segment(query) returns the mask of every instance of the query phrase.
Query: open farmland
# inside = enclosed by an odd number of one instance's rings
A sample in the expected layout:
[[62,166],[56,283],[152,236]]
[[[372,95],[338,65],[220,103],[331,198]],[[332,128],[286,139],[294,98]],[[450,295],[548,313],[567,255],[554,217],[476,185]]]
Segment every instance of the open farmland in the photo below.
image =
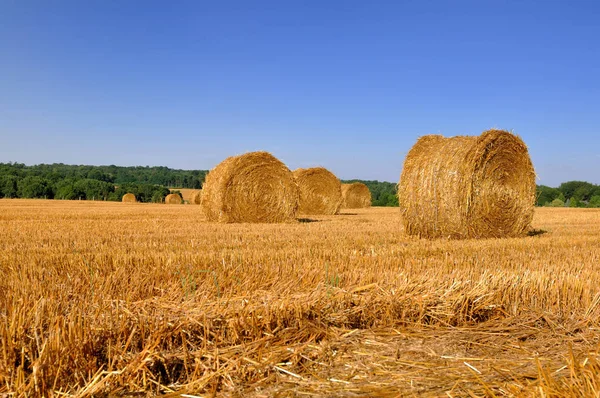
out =
[[197,206],[30,200],[0,200],[0,395],[86,396],[184,393],[200,396],[397,396],[597,396],[600,392],[600,364],[597,357],[600,329],[600,210],[537,208],[533,225],[541,234],[522,238],[456,241],[419,239],[405,235],[398,208],[343,210],[339,216],[320,216],[290,224],[219,224],[206,222]]

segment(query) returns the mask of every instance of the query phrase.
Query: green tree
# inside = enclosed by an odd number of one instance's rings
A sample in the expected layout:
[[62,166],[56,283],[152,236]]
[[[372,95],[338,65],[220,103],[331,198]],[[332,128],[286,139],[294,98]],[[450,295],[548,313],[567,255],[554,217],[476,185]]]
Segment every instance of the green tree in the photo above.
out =
[[537,206],[541,206],[553,201],[554,199],[558,198],[561,193],[557,188],[553,188],[542,185],[537,187]]
[[151,200],[154,203],[161,203],[165,200],[163,199],[167,196],[163,192],[156,190],[153,194]]
[[19,177],[12,175],[2,175],[0,178],[0,197],[12,198],[16,198],[18,195],[18,183]]
[[18,196],[22,198],[46,198],[50,199],[53,198],[53,192],[50,183],[45,179],[41,177],[35,176],[29,176],[20,180],[17,185],[18,189]]
[[570,181],[561,184],[558,189],[567,197],[571,197],[575,196],[582,200],[588,200],[592,192],[596,187],[595,185],[587,182],[581,181]]
[[106,182],[92,179],[84,179],[74,182],[74,190],[85,193],[83,199],[92,200],[107,200],[112,192],[114,191],[114,185]]
[[565,206],[565,202],[562,200],[558,198],[556,198],[551,202],[547,202],[546,206],[553,207],[563,207]]
[[595,195],[593,196],[592,196],[588,204],[588,207],[595,208],[600,208],[600,195]]
[[66,179],[60,181],[56,183],[55,188],[55,198],[63,200],[70,200],[79,199],[84,197],[85,193],[77,190],[75,187],[75,180],[70,178]]

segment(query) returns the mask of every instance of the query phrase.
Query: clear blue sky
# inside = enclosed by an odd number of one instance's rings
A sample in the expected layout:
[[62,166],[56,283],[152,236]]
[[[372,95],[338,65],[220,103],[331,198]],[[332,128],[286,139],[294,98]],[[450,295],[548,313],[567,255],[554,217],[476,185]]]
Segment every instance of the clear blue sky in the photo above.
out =
[[472,135],[493,127],[513,130],[527,142],[541,184],[554,185],[576,179],[600,183],[600,2],[596,1],[316,1],[224,1],[2,0],[0,6],[0,160],[30,164],[60,162],[70,164],[160,165],[186,169],[210,169],[227,156],[254,150],[268,150],[293,168],[323,165],[341,177],[398,181],[404,156],[421,134]]

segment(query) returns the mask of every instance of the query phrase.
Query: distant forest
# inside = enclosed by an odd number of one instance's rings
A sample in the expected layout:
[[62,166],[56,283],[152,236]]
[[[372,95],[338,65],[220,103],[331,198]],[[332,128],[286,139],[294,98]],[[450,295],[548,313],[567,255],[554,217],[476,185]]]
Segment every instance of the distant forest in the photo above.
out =
[[88,200],[101,200],[120,201],[124,193],[134,193],[140,202],[161,202],[169,192],[168,187],[201,189],[207,171],[195,170],[180,170],[163,167],[144,167],[97,166],[54,164],[44,164],[32,166],[16,163],[0,163],[0,197],[13,198],[34,198]]
[[579,207],[600,208],[600,185],[597,185],[582,181],[570,181],[561,184],[558,188],[553,188],[542,185],[537,187],[537,206],[564,207]]
[[[161,202],[169,192],[169,188],[182,188],[201,189],[208,170],[181,170],[164,167],[134,166],[136,167],[47,164],[29,166],[18,163],[0,163],[0,198],[36,198],[78,200],[99,200],[120,201],[123,195],[129,192],[134,193],[140,202]],[[600,207],[600,186],[582,181],[572,181],[561,184],[557,189],[541,185],[537,187],[537,206],[572,207]],[[369,180],[342,180],[343,183],[362,182],[371,190],[373,206],[398,206],[397,187],[395,183]]]

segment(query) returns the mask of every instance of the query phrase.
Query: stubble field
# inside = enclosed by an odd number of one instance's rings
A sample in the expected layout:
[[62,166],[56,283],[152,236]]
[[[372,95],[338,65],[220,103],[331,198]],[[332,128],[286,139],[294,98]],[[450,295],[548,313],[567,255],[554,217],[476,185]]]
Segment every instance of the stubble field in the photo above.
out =
[[202,396],[596,396],[600,393],[600,364],[597,356],[600,333],[600,211],[584,209],[536,209],[534,224],[537,235],[514,239],[449,241],[415,239],[404,234],[398,208],[347,209],[340,215],[300,219],[299,223],[270,225],[223,225],[205,222],[198,206],[0,199],[0,396],[95,396],[177,394]]

